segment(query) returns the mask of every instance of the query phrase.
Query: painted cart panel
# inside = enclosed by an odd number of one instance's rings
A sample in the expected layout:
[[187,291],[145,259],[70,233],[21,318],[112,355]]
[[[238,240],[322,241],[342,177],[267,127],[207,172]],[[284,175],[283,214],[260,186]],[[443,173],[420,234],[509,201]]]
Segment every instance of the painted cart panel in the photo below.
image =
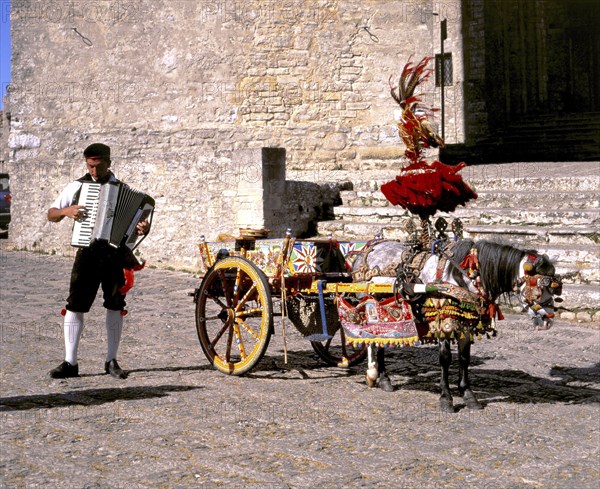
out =
[[200,249],[203,265],[205,272],[220,256],[243,256],[264,272],[267,277],[280,276],[282,267],[284,276],[319,276],[328,274],[345,273],[349,271],[350,267],[349,261],[354,253],[358,252],[365,246],[367,242],[341,242],[334,240],[292,240],[286,253],[286,245],[283,239],[261,239],[253,241],[245,241],[241,240],[221,242],[208,242],[200,244]]

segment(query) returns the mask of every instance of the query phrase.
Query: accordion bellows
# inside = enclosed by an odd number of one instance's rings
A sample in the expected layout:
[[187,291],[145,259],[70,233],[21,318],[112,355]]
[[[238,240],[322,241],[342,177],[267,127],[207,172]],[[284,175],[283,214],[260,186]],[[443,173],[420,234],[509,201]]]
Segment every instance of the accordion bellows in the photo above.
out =
[[133,189],[121,182],[111,182],[103,184],[92,182],[83,182],[79,199],[79,205],[85,206],[87,217],[74,223],[71,245],[78,247],[89,247],[95,240],[104,241],[116,248],[123,246],[133,249],[142,241],[136,231],[137,224],[146,220],[151,221],[155,203],[154,199],[143,193]]

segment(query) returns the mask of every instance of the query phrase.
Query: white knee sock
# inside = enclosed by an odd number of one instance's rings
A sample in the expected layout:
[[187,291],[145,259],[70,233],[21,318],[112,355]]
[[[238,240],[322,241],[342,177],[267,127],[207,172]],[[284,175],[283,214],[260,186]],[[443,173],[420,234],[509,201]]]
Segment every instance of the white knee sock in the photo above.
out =
[[65,361],[69,362],[72,366],[78,364],[77,357],[78,346],[84,325],[84,313],[78,312],[67,311],[64,318],[64,331],[65,353]]
[[121,338],[123,322],[123,317],[121,311],[107,310],[106,311],[106,322],[107,344],[107,354],[106,361],[108,362],[116,358]]

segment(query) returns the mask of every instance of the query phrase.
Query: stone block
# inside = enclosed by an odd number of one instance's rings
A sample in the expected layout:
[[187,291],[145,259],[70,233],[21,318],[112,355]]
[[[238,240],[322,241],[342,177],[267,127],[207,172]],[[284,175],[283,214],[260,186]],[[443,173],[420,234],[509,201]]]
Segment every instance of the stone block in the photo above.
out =
[[581,322],[590,322],[592,319],[592,315],[587,311],[576,312],[576,319]]
[[560,319],[565,320],[569,320],[571,321],[576,319],[576,313],[568,311],[565,311],[560,313]]
[[399,159],[403,157],[404,152],[404,148],[399,146],[373,146],[371,147],[363,147],[359,149],[358,153],[359,157],[363,160],[367,160],[371,159],[376,160],[382,160]]

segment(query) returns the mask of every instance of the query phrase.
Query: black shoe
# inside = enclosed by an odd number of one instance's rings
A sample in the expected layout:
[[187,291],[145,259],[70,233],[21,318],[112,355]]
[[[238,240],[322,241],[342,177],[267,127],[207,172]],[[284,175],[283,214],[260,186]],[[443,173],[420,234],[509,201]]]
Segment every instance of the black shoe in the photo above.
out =
[[125,379],[127,376],[126,372],[121,369],[115,358],[109,362],[105,362],[105,372],[115,378],[121,379]]
[[78,371],[78,365],[73,365],[66,361],[63,361],[59,366],[51,370],[48,375],[51,378],[66,378],[77,377],[79,376]]
[[386,373],[382,372],[379,377],[379,382],[378,384],[380,388],[386,392],[392,392],[394,391],[394,387],[390,379]]

